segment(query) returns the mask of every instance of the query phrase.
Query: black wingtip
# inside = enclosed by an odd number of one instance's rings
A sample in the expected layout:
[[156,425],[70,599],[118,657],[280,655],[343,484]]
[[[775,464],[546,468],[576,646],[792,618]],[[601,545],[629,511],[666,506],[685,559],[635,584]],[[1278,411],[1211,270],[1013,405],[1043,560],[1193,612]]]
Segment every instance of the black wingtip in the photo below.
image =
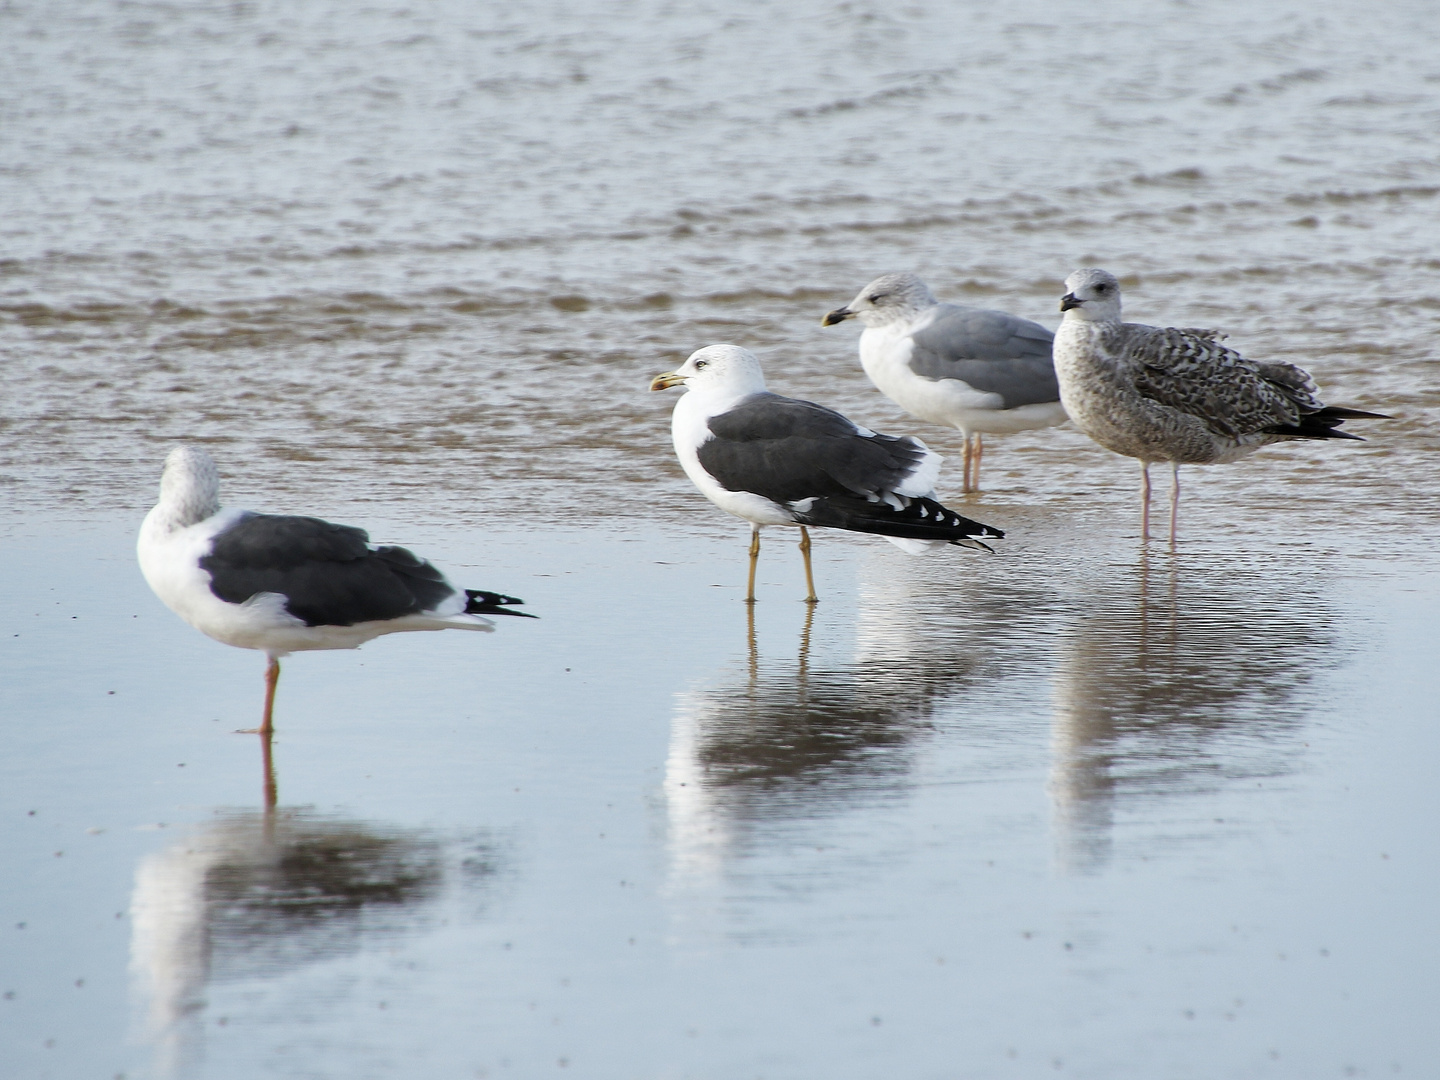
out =
[[797,523],[903,538],[960,542],[971,541],[977,543],[976,537],[1004,538],[1003,531],[967,518],[928,498],[909,498],[903,508],[896,509],[885,503],[869,501],[859,497],[830,496],[814,500],[805,512],[795,511]]
[[467,601],[464,613],[486,615],[494,614],[533,618],[539,617],[527,612],[512,610],[508,605],[519,605],[525,603],[521,599],[506,595],[487,591],[465,589]]

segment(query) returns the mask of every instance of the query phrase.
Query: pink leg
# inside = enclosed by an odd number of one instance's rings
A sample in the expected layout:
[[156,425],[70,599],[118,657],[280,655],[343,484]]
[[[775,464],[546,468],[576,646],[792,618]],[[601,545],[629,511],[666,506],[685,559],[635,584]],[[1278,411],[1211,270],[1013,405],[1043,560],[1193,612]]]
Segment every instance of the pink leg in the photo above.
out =
[[1179,471],[1179,462],[1172,462],[1172,483],[1170,517],[1170,546],[1172,553],[1175,549],[1177,533],[1178,515],[1178,507],[1180,492]]
[[962,431],[963,439],[962,470],[962,493],[969,493],[973,490],[971,477],[972,463],[972,446],[970,434]]
[[1151,497],[1151,484],[1148,469],[1148,462],[1142,462],[1142,541],[1149,541],[1149,513]]
[[273,734],[272,716],[274,699],[280,671],[278,659],[271,657],[267,666],[265,677],[266,691],[262,724],[258,731],[260,735],[268,740]]
[[977,432],[973,437],[975,444],[974,458],[972,472],[972,491],[980,492],[980,472],[983,455],[983,435]]
[[268,815],[275,810],[278,798],[276,781],[274,772],[272,752],[272,738],[270,733],[264,733],[262,738],[263,792],[264,808]]

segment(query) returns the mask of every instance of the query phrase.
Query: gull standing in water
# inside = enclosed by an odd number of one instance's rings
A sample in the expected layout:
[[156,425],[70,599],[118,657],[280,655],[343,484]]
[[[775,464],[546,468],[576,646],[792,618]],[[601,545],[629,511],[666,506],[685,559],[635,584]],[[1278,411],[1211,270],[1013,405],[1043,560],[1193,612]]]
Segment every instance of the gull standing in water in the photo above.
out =
[[1069,275],[1060,307],[1065,316],[1055,338],[1054,356],[1062,400],[1076,426],[1107,449],[1139,460],[1142,465],[1142,539],[1149,539],[1150,463],[1164,460],[1172,465],[1170,544],[1174,547],[1178,512],[1180,464],[1228,464],[1269,443],[1297,439],[1360,439],[1337,429],[1347,419],[1389,419],[1381,414],[1323,405],[1309,373],[1289,363],[1253,361],[1220,344],[1222,336],[1212,330],[1165,328],[1122,322],[1120,285],[1115,276],[1101,269],[1080,269]]
[[1052,333],[1041,325],[1003,312],[938,302],[921,279],[911,273],[886,274],[865,286],[850,304],[827,313],[821,323],[828,327],[857,316],[866,326],[859,340],[860,361],[871,382],[890,399],[917,418],[959,429],[964,437],[963,492],[978,491],[984,433],[1001,434],[1054,426],[1066,421],[1051,359]]
[[942,458],[917,439],[876,434],[824,406],[767,392],[759,360],[744,348],[721,343],[697,350],[679,369],[656,376],[650,386],[656,391],[682,384],[687,391],[675,405],[672,422],[673,442],[683,469],[701,492],[719,507],[753,524],[746,602],[753,603],[760,528],[766,525],[799,526],[808,591],[806,602],[817,602],[811,567],[808,525],[883,535],[913,555],[951,544],[985,548],[975,537],[1003,537],[1003,532],[954,513],[934,500],[934,488]]
[[523,615],[509,608],[522,600],[492,592],[455,589],[435,567],[400,546],[372,547],[364,530],[309,518],[220,509],[218,469],[208,452],[183,445],[170,452],[162,474],[160,500],[142,523],[137,549],[141,571],[157,596],[187,623],[221,643],[263,651],[267,657],[265,705],[259,734],[269,737],[280,658],[296,651],[353,648],[387,633],[451,628],[488,631],[495,625],[484,614]]

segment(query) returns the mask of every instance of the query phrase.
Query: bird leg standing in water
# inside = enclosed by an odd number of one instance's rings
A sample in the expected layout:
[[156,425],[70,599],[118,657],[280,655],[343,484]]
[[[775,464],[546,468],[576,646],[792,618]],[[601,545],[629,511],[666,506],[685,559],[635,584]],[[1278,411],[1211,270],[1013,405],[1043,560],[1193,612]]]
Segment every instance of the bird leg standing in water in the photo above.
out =
[[1179,472],[1179,462],[1172,462],[1172,483],[1170,517],[1170,547],[1172,552],[1175,550],[1178,518],[1178,508],[1180,491]]
[[813,579],[811,560],[811,541],[806,527],[800,526],[801,539],[798,545],[803,557],[808,592],[804,602],[811,604],[818,602]]
[[755,603],[755,581],[758,558],[760,550],[760,530],[758,525],[752,524],[752,540],[749,550],[749,569],[747,589],[747,594],[745,602],[751,604]]
[[262,724],[258,730],[262,737],[269,738],[273,732],[273,725],[272,721],[274,700],[280,673],[280,664],[278,659],[274,657],[269,657],[265,675],[266,690],[263,713]]
[[265,820],[267,831],[273,824],[273,813],[278,803],[278,789],[274,771],[271,732],[262,733],[263,804],[266,816]]
[[1152,491],[1150,478],[1148,470],[1149,462],[1142,460],[1142,541],[1148,541],[1150,535],[1149,530],[1149,515]]

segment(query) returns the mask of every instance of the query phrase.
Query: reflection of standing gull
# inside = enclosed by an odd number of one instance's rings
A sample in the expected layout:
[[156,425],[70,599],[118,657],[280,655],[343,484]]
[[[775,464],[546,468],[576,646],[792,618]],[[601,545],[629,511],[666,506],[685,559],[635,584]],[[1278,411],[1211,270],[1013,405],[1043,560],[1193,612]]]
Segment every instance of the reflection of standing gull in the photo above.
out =
[[790,822],[853,808],[906,785],[913,745],[942,703],[962,690],[985,655],[983,619],[967,628],[951,627],[927,640],[919,596],[894,571],[894,559],[876,558],[881,570],[873,584],[862,583],[854,653],[844,662],[812,655],[810,618],[806,619],[795,660],[763,658],[751,632],[749,657],[744,672],[686,692],[677,698],[665,779],[672,884],[689,888],[712,884],[726,866],[764,835]]
[[[148,1031],[159,1050],[161,1076],[179,1071],[200,1053],[206,985],[280,973],[313,962],[359,950],[365,937],[397,931],[415,922],[415,908],[437,898],[446,875],[447,852],[439,840],[414,830],[392,829],[294,811],[230,814],[178,844],[144,859],[137,869],[133,899],[132,971],[148,1002]],[[482,847],[463,861],[467,872],[490,873],[491,861]]]
[[145,518],[138,540],[138,557],[144,577],[163,602],[194,627],[222,643],[264,651],[268,659],[262,734],[269,733],[280,658],[296,651],[356,648],[375,637],[395,632],[446,629],[492,630],[493,624],[484,614],[520,614],[507,608],[522,601],[501,594],[455,589],[432,565],[397,546],[372,547],[364,530],[307,517],[269,515],[220,508],[218,469],[204,450],[183,445],[169,453],[162,476],[160,501]]
[[1055,682],[1051,782],[1058,857],[1065,869],[1086,871],[1108,861],[1115,813],[1123,801],[1209,788],[1239,778],[1275,775],[1287,771],[1295,740],[1286,738],[1303,716],[1302,692],[1316,673],[1339,662],[1330,635],[1331,616],[1321,588],[1296,589],[1294,575],[1273,576],[1231,567],[1175,567],[1153,575],[1142,557],[1138,580],[1106,581],[1087,591],[1082,612],[1074,617]]

